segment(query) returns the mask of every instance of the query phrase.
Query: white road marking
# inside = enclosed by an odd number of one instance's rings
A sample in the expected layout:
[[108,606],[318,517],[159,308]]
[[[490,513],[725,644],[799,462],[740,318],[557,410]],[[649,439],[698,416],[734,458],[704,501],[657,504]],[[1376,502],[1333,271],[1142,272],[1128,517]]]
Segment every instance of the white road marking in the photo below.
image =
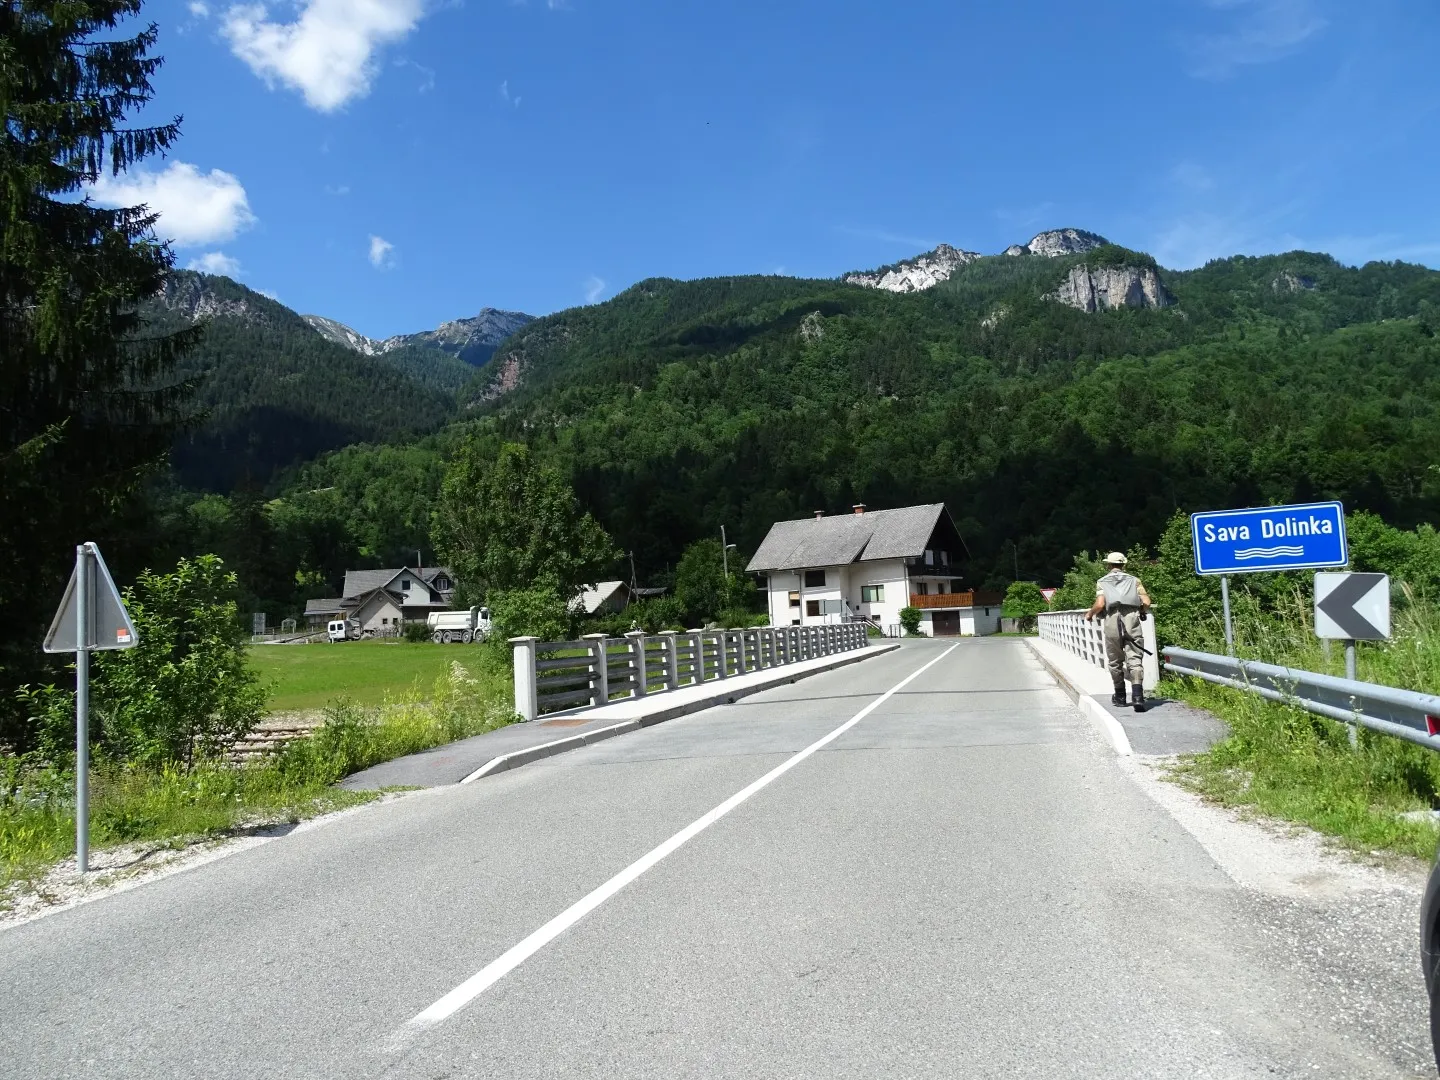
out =
[[798,752],[621,871],[521,941],[403,1025],[392,1042],[392,1049],[444,1021],[475,999],[561,934],[694,837],[804,760],[844,734],[905,686],[957,648],[957,643],[903,679],[832,731]]

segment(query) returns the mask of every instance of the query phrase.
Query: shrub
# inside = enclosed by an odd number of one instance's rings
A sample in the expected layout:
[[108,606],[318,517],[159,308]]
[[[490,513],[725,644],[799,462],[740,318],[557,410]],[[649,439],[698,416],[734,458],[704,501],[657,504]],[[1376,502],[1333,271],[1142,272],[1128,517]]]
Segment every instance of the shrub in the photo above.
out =
[[655,633],[667,629],[686,629],[684,604],[675,596],[660,596],[633,602],[625,609],[623,616],[626,620],[626,629],[641,629],[649,633]]
[[900,610],[899,615],[900,622],[906,634],[910,636],[920,635],[921,610],[912,606],[906,606]]
[[1002,617],[1020,620],[1023,629],[1029,629],[1034,627],[1036,616],[1041,612],[1049,610],[1049,606],[1037,583],[1025,581],[1016,581],[1009,584],[1002,606]]
[[[202,760],[213,758],[254,727],[264,712],[265,690],[245,659],[246,634],[239,620],[236,602],[238,582],[216,555],[204,555],[193,560],[181,559],[173,573],[142,572],[135,586],[125,590],[125,603],[137,630],[138,644],[133,649],[95,654],[92,690],[92,733],[101,751],[114,761],[158,768],[173,762],[187,769]],[[39,737],[57,762],[62,761],[60,729],[74,729],[61,719],[67,706],[73,718],[73,693],[46,688],[41,695],[30,691],[29,700],[43,726]]]
[[412,643],[423,643],[431,640],[432,632],[427,622],[411,621],[404,624],[403,635],[406,641]]
[[502,641],[519,636],[533,636],[545,641],[568,640],[571,629],[571,615],[557,588],[549,585],[539,585],[526,588],[493,591],[487,598],[490,609],[495,639]]

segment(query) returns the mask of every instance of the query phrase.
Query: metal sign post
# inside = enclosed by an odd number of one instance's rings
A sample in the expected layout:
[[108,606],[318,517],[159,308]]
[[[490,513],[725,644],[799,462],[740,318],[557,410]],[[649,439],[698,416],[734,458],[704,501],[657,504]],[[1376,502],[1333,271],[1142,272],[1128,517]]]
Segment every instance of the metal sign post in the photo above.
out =
[[[1323,640],[1343,640],[1345,647],[1346,679],[1356,681],[1356,640],[1387,640],[1390,635],[1390,586],[1388,574],[1358,573],[1316,573],[1315,578],[1315,634]],[[1350,739],[1352,746],[1358,742],[1353,724],[1350,729]]]
[[89,558],[88,545],[79,545],[77,549],[76,567],[74,573],[76,584],[75,616],[76,666],[76,852],[78,872],[88,872],[88,719],[89,697],[89,639],[92,620],[89,601]]
[[1234,656],[1233,628],[1229,590],[1229,575],[1221,575],[1221,585],[1226,653],[1230,656]]
[[138,642],[138,635],[97,547],[94,543],[84,543],[76,547],[76,567],[42,646],[47,653],[74,652],[76,656],[76,847],[78,871],[84,873],[89,870],[88,829],[88,750],[89,652],[133,648]]

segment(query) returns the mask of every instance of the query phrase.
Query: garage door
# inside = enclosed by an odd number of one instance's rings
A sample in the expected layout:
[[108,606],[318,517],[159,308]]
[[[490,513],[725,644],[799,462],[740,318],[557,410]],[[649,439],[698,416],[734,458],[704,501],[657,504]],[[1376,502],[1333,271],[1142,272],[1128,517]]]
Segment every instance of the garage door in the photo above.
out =
[[958,636],[960,632],[960,624],[959,611],[933,611],[931,617],[934,636]]

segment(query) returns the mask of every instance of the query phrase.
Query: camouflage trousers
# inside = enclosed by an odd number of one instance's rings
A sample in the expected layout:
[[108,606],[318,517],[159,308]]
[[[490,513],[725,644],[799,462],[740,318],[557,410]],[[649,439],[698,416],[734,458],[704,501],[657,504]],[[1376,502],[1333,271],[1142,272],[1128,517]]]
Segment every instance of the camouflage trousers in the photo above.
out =
[[[1107,612],[1104,617],[1103,628],[1108,664],[1113,684],[1118,685],[1141,683],[1143,679],[1143,639],[1139,609],[1126,607]],[[1122,641],[1121,628],[1122,624],[1125,632]]]

